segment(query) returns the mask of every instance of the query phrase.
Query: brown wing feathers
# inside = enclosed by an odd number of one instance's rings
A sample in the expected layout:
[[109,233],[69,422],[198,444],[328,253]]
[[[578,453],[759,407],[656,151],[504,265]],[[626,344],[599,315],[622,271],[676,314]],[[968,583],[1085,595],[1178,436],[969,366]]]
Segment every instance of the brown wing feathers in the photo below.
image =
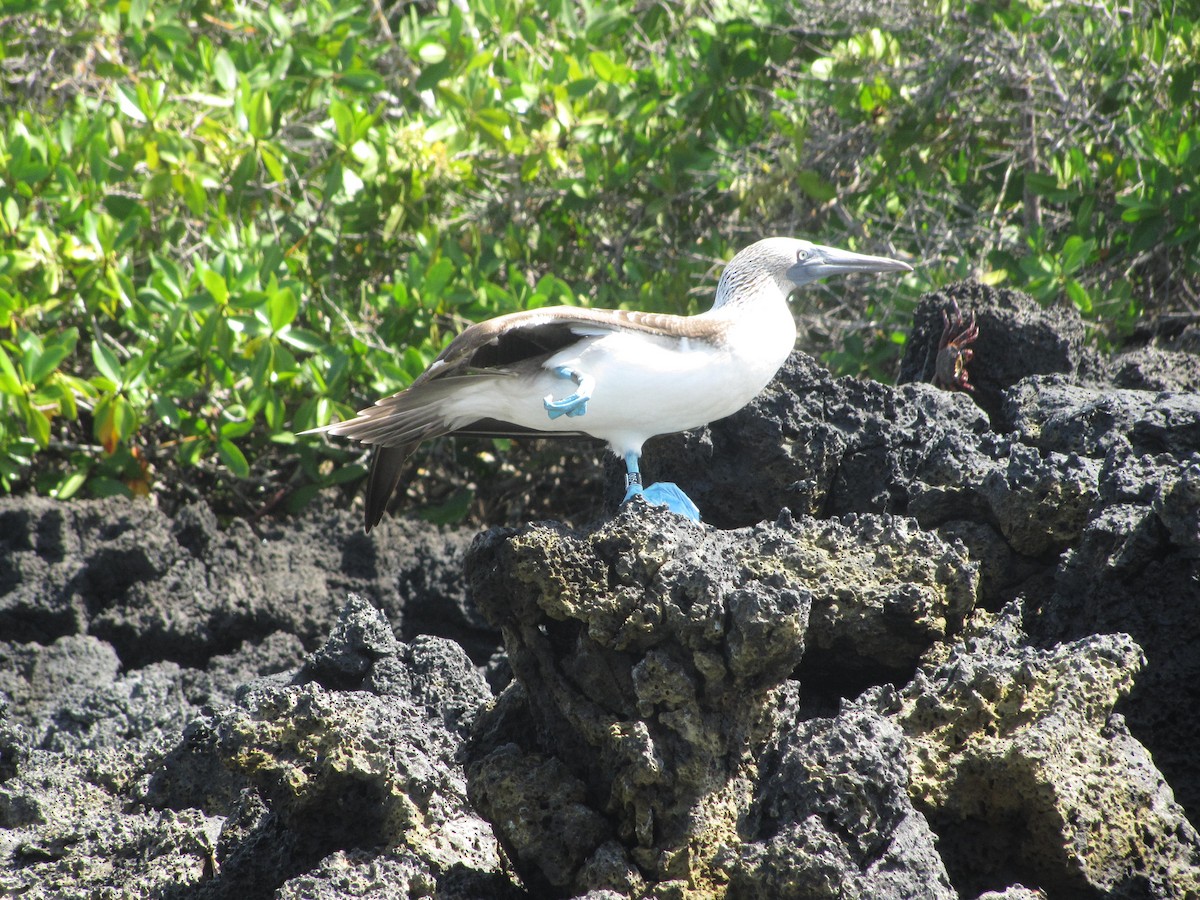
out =
[[[438,403],[484,372],[513,374],[536,369],[543,360],[579,339],[579,334],[624,329],[646,333],[697,337],[703,328],[694,318],[648,313],[557,307],[512,314],[470,326],[445,348],[434,363],[406,389],[363,410],[353,419],[320,429],[377,446],[370,469],[366,494],[365,526],[368,533],[381,519],[392,495],[398,487],[406,460],[423,441],[451,432],[438,409]],[[483,420],[452,430],[464,435],[515,436],[532,433],[527,429],[494,420]],[[581,434],[561,432],[532,432],[540,436],[567,437]]]

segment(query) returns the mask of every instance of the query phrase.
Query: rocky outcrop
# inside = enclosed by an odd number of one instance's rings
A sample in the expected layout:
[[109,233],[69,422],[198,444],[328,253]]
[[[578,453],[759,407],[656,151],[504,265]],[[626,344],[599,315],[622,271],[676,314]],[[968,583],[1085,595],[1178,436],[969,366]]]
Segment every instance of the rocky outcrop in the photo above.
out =
[[[645,456],[648,475],[667,473],[698,501],[706,522],[690,523],[636,501],[589,527],[541,523],[474,534],[392,519],[365,536],[355,515],[321,506],[289,522],[220,523],[201,505],[166,515],[145,504],[0,499],[0,891],[27,897],[541,897],[1184,898],[1200,893],[1200,778],[1193,763],[1200,713],[1200,406],[1191,344],[1147,345],[1110,360],[1085,350],[1079,320],[1010,292],[961,284],[929,296],[918,311],[900,388],[834,377],[799,353],[750,407],[697,433],[657,439]],[[952,300],[979,323],[969,396],[921,384]]]
[[1144,661],[1139,647],[1126,635],[1097,635],[1045,649],[1031,648],[1020,629],[1020,608],[1014,603],[992,624],[983,616],[968,640],[937,653],[900,692],[897,717],[905,735],[912,774],[912,797],[942,837],[941,851],[960,888],[977,890],[1013,878],[1045,888],[1051,896],[1120,895],[1188,898],[1200,890],[1200,839],[1143,745],[1133,738],[1114,706],[1128,694]]
[[[873,658],[880,668],[912,666],[922,651],[960,625],[973,605],[974,571],[962,553],[890,517],[858,517],[839,527],[807,520],[732,532],[715,532],[636,502],[598,531],[579,537],[548,525],[488,534],[477,541],[467,562],[479,607],[500,627],[517,682],[513,701],[498,703],[467,767],[472,800],[494,824],[527,883],[564,894],[601,887],[628,890],[634,876],[703,896],[725,890],[732,867],[745,882],[751,856],[741,849],[758,832],[750,826],[763,744],[782,724],[776,709],[780,691],[812,642],[842,655],[849,667]],[[552,809],[546,835],[562,834],[561,822],[576,821],[568,863],[557,843],[533,840],[523,816],[534,783],[549,792],[540,806]],[[760,867],[788,868],[777,854]],[[922,883],[927,873],[913,872],[909,883]]]

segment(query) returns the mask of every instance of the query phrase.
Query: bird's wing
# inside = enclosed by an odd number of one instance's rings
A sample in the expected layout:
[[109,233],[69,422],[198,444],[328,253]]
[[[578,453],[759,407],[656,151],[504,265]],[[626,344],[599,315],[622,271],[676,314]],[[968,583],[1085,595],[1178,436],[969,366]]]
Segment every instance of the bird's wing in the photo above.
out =
[[620,331],[630,331],[667,337],[695,337],[701,333],[701,323],[692,317],[619,310],[597,310],[573,307],[549,307],[505,315],[468,327],[448,345],[431,365],[410,387],[470,371],[496,373],[516,371],[535,365],[584,336],[591,336]]
[[482,419],[451,429],[441,411],[442,402],[476,379],[516,377],[536,371],[547,358],[584,336],[626,330],[655,334],[680,336],[678,328],[689,320],[682,317],[621,311],[592,310],[566,307],[554,307],[506,315],[474,325],[463,331],[409,387],[360,411],[355,418],[314,429],[378,446],[371,465],[366,496],[366,527],[368,531],[381,520],[390,498],[399,485],[405,461],[423,441],[450,433],[498,437],[533,435],[545,437],[578,437],[584,432],[540,431],[493,419]]

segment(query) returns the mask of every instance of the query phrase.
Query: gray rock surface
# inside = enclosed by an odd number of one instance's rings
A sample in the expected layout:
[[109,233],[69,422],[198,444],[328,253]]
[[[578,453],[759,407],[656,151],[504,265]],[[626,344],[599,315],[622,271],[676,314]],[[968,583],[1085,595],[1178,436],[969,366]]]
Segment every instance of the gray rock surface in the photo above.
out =
[[[653,441],[644,469],[679,482],[702,506],[703,526],[637,504],[578,532],[550,523],[476,535],[392,518],[366,537],[355,513],[318,506],[290,522],[220,523],[201,505],[166,515],[143,502],[0,499],[0,893],[25,897],[297,898],[302,897],[802,897],[1173,898],[1200,894],[1200,775],[1194,763],[1200,720],[1200,444],[1196,342],[1153,338],[1111,359],[1085,350],[1079,319],[1013,294],[966,283],[929,296],[918,311],[901,388],[832,377],[799,353],[749,408],[702,431]],[[921,384],[951,299],[980,323],[969,396]]]
[[[814,892],[836,869],[839,883],[811,896],[905,896],[916,885],[941,885],[931,896],[954,896],[926,823],[905,799],[906,773],[899,729],[883,721],[802,722],[793,703],[780,706],[808,641],[851,660],[874,659],[876,668],[908,665],[960,623],[973,606],[974,571],[959,552],[905,521],[886,516],[852,516],[841,524],[808,519],[728,532],[707,529],[636,502],[599,530],[578,536],[551,525],[487,533],[477,540],[467,560],[475,600],[501,630],[518,683],[487,717],[485,735],[469,752],[467,770],[472,801],[493,823],[528,885],[565,894],[603,887],[627,892],[639,876],[675,890],[776,897],[784,885],[805,884]],[[804,786],[799,759],[827,756],[826,771]],[[865,785],[876,776],[893,784],[890,796]],[[840,815],[847,821],[819,827],[818,819]],[[783,746],[764,749],[771,732]]]
[[330,638],[287,685],[269,680],[247,686],[235,704],[213,714],[205,725],[212,732],[211,751],[226,768],[245,779],[266,803],[247,834],[231,834],[217,860],[231,857],[230,875],[222,874],[205,886],[207,895],[238,897],[247,844],[256,845],[254,834],[268,828],[290,852],[274,863],[280,874],[304,870],[338,851],[368,850],[384,844],[392,851],[377,865],[411,867],[413,883],[438,883],[441,874],[454,870],[477,874],[477,889],[484,890],[500,865],[492,829],[467,806],[464,777],[455,757],[480,707],[491,697],[486,684],[458,645],[439,638],[420,638],[411,644],[398,643],[382,615],[359,597],[352,597],[342,612]]
[[905,739],[899,726],[868,707],[852,704],[833,717],[805,719],[792,695],[798,692],[798,683],[790,682],[784,696],[790,703],[777,718],[777,730],[761,754],[758,790],[748,820],[754,824],[745,842],[730,854],[725,866],[732,896],[774,898],[791,891],[807,897],[957,898],[937,849],[937,841],[924,816],[912,805]]
[[942,837],[941,853],[961,890],[977,890],[1016,876],[1024,883],[1038,884],[1053,896],[1190,897],[1200,890],[1200,839],[1144,747],[1132,736],[1114,705],[1129,692],[1143,661],[1141,650],[1127,635],[1098,635],[1040,650],[1029,646],[1020,628],[1020,607],[1014,603],[992,624],[985,615],[963,644],[939,649],[900,693],[899,722],[908,740],[915,803]]
[[[386,611],[404,635],[439,632],[474,647],[483,624],[464,598],[460,573],[462,556],[472,535],[406,521],[386,521],[381,532],[366,536],[350,512],[317,508],[291,526],[262,522],[257,532],[243,519],[220,525],[209,508],[192,504],[171,517],[146,504],[118,499],[60,504],[49,500],[0,498],[0,636],[9,641],[47,643],[63,635],[90,634],[111,644],[124,666],[137,666],[164,659],[201,669],[210,658],[280,631],[297,636],[308,647],[315,647],[326,633],[349,592],[358,592]],[[486,637],[480,651],[485,655],[495,641]],[[406,618],[422,625],[404,632]],[[435,630],[426,626],[431,617],[441,624]]]

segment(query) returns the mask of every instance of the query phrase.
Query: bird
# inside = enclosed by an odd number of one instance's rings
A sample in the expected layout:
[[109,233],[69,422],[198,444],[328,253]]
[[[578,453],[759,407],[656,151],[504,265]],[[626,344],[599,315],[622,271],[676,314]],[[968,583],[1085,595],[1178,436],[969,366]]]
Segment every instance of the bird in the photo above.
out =
[[332,434],[375,446],[366,488],[365,531],[377,526],[401,480],[404,463],[421,443],[442,435],[592,437],[601,440],[626,464],[624,503],[636,496],[698,521],[699,510],[683,491],[669,481],[642,486],[639,462],[644,442],[653,436],[691,430],[739,411],[765,388],[792,352],[798,331],[787,301],[799,287],[829,276],[859,272],[908,272],[913,268],[901,260],[852,252],[789,237],[764,238],[740,250],[723,269],[710,310],[690,316],[646,312],[561,306],[514,312],[471,325],[457,335],[408,387],[362,410],[353,418],[301,432]]

